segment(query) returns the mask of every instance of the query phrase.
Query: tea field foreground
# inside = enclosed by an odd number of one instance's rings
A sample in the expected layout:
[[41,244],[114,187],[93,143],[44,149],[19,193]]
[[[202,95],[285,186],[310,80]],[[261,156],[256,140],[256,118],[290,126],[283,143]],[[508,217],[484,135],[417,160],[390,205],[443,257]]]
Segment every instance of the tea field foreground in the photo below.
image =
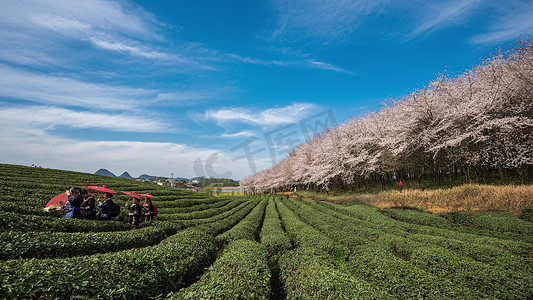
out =
[[[81,173],[0,164],[0,298],[17,299],[25,298],[182,299],[399,299],[418,298],[441,299],[533,299],[533,223],[507,213],[494,214],[486,213],[455,212],[447,219],[425,212],[402,209],[382,209],[365,205],[345,206],[302,198],[281,199],[269,195],[249,197],[214,197],[146,183]],[[67,220],[41,210],[49,199],[71,186],[104,185],[115,190],[154,194],[159,213],[154,221],[141,224],[140,228],[133,229],[125,221],[127,214],[124,208],[116,221]],[[116,194],[116,202],[123,206],[129,196]]]

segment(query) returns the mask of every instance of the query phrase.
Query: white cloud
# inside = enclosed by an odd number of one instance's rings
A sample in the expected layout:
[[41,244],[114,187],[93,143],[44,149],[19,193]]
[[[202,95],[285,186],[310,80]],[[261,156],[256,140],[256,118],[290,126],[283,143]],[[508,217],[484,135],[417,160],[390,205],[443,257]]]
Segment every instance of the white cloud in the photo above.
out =
[[335,71],[336,72],[349,74],[353,75],[357,75],[356,73],[348,71],[344,69],[338,67],[331,64],[314,60],[306,60],[306,62],[312,66],[312,67],[320,69]]
[[112,32],[144,38],[158,38],[156,31],[156,21],[154,17],[139,7],[127,7],[116,1],[97,0],[89,1],[51,0],[46,1],[32,0],[19,0],[15,1],[1,0],[0,4],[3,8],[0,13],[0,24],[34,30],[38,28],[47,30],[51,29],[64,34],[82,38]]
[[307,0],[285,1],[278,0],[273,3],[279,13],[277,26],[273,33],[273,38],[281,40],[291,40],[310,37],[319,37],[334,40],[351,33],[362,23],[362,18],[372,13],[377,13],[382,5],[386,0],[371,1],[361,0],[331,0],[327,1],[317,0]]
[[425,4],[421,7],[417,6],[416,9],[423,13],[421,22],[411,33],[407,35],[407,39],[412,39],[425,33],[432,32],[455,23],[459,22],[465,18],[467,14],[475,9],[483,0],[456,0],[452,2],[447,1],[441,2],[436,2],[439,4]]
[[171,60],[169,59],[183,61],[176,56],[166,53],[153,50],[145,46],[129,45],[125,43],[108,41],[106,40],[93,37],[89,39],[92,43],[100,48],[116,52],[127,53],[147,58],[156,59]]
[[525,3],[505,12],[501,17],[495,19],[492,26],[488,32],[474,36],[471,40],[472,43],[477,44],[496,43],[513,39],[525,34],[533,34],[533,3]]
[[6,61],[31,65],[41,65],[52,62],[63,67],[68,67],[69,63],[57,58],[60,52],[72,53],[68,51],[80,52],[80,49],[71,49],[70,41],[85,42],[89,41],[95,46],[102,49],[143,57],[154,60],[162,60],[183,63],[174,55],[168,54],[163,51],[155,49],[153,42],[163,40],[162,36],[158,34],[162,25],[155,17],[138,6],[122,2],[101,0],[89,1],[77,1],[55,0],[44,1],[22,0],[16,1],[0,0],[0,38],[3,42],[0,48],[3,55],[2,59]]
[[226,56],[231,60],[235,60],[241,63],[250,64],[269,66],[288,67],[298,67],[320,69],[324,70],[328,70],[336,72],[349,74],[356,75],[355,73],[345,70],[341,68],[328,63],[322,62],[315,60],[311,59],[299,60],[269,60],[252,58],[248,57],[244,57],[234,54],[230,54]]
[[221,135],[220,137],[227,138],[232,138],[249,137],[254,136],[257,134],[253,131],[249,130],[244,130],[239,132],[231,134],[226,133]]
[[0,64],[0,96],[20,100],[27,100],[50,104],[74,106],[81,107],[107,109],[132,109],[140,105],[145,101],[153,98],[157,96],[157,91],[143,89],[92,83],[86,82],[64,77],[27,72]]
[[24,125],[32,124],[40,127],[45,126],[66,126],[74,128],[94,128],[105,129],[111,131],[134,132],[155,132],[168,130],[160,121],[151,119],[141,116],[129,114],[122,114],[116,115],[104,113],[99,113],[83,111],[77,111],[54,107],[38,106],[27,106],[23,107],[11,107],[0,109],[0,119],[11,124],[20,124]]
[[205,119],[214,119],[220,124],[233,122],[237,122],[265,126],[271,126],[294,123],[305,117],[313,110],[317,108],[316,105],[308,103],[296,103],[289,106],[273,108],[258,112],[254,112],[243,108],[234,108],[222,109],[215,111],[205,111]]
[[[199,158],[205,163],[210,156],[216,152],[222,155],[211,165],[210,170],[220,174],[231,172],[231,177],[239,179],[251,173],[246,160],[232,161],[231,155],[215,149],[192,147],[182,144],[159,142],[122,141],[108,141],[104,140],[96,141],[59,137],[50,134],[38,126],[10,122],[0,117],[0,125],[3,129],[0,134],[3,145],[0,149],[0,156],[4,162],[27,165],[35,164],[50,168],[55,168],[93,173],[100,168],[106,168],[118,175],[127,170],[133,177],[145,173],[152,175],[169,176],[173,172],[175,176],[192,177],[202,174],[197,174],[193,166],[194,161]],[[258,166],[265,169],[268,165],[263,165],[262,160],[258,160]]]

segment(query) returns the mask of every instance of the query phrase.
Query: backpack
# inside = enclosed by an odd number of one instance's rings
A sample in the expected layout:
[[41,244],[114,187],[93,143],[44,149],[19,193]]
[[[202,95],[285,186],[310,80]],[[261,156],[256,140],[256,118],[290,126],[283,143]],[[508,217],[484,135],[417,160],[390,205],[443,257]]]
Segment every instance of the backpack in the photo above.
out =
[[120,206],[117,204],[113,202],[110,208],[110,217],[117,217],[120,213]]

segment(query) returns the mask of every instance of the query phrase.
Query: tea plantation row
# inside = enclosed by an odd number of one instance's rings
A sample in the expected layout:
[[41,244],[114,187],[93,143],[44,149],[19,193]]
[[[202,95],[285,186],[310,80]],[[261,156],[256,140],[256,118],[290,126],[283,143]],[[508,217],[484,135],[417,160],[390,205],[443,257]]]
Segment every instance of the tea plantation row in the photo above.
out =
[[[31,298],[176,299],[409,299],[414,298],[533,299],[533,223],[505,214],[452,213],[449,219],[419,211],[390,209],[386,210],[360,205],[346,207],[326,202],[317,203],[309,199],[281,199],[269,195],[250,197],[214,197],[146,183],[73,172],[32,168],[0,164],[0,296],[9,299]],[[125,222],[127,214],[124,208],[116,221],[67,220],[41,211],[48,200],[71,186],[104,185],[112,189],[153,194],[160,213],[154,221],[142,223],[137,229]],[[117,194],[115,199],[122,207],[129,196]]]

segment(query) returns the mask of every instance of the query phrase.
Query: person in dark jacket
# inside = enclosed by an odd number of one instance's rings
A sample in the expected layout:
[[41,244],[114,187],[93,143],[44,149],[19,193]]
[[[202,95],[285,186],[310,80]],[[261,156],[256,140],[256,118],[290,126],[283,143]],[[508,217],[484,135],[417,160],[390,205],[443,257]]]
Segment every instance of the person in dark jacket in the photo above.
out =
[[137,198],[133,198],[133,203],[128,208],[128,202],[126,202],[125,207],[129,209],[128,222],[129,223],[133,225],[137,226],[141,217],[141,212],[142,208]]
[[63,217],[68,219],[69,218],[81,219],[81,216],[80,207],[83,201],[83,199],[80,194],[80,190],[77,188],[73,187],[66,191],[66,192],[69,197],[64,207],[64,213]]
[[114,204],[111,198],[112,197],[112,193],[105,193],[104,195],[106,199],[103,203],[98,204],[99,210],[99,211],[97,215],[101,220],[111,220],[111,209]]
[[80,207],[82,216],[83,219],[92,220],[96,219],[96,207],[95,202],[96,202],[94,198],[90,193],[88,189],[85,189],[82,191],[82,195],[84,199]]
[[143,205],[145,221],[152,221],[155,214],[155,210],[153,205],[148,197],[146,197],[144,207]]

